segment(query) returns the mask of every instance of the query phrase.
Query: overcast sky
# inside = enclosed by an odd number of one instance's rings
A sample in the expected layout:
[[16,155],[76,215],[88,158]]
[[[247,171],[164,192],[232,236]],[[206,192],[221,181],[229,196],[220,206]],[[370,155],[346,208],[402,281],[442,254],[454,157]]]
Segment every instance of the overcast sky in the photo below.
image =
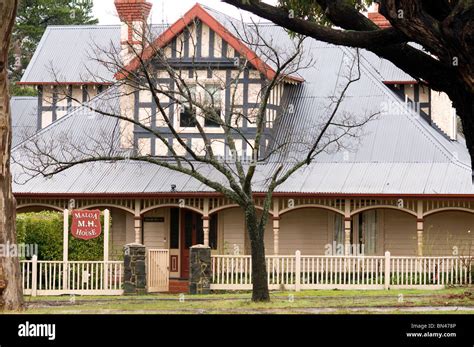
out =
[[[180,17],[196,3],[196,0],[147,0],[153,4],[152,12],[150,17],[152,23],[160,23],[163,21],[170,23],[174,22]],[[114,0],[94,0],[94,16],[99,19],[99,24],[116,24],[120,23],[115,10]],[[244,19],[248,19],[250,15],[245,12],[241,12],[232,6],[223,3],[219,0],[200,0],[199,3],[208,6],[232,16],[239,18],[241,13]],[[265,2],[275,4],[278,0],[266,0]]]

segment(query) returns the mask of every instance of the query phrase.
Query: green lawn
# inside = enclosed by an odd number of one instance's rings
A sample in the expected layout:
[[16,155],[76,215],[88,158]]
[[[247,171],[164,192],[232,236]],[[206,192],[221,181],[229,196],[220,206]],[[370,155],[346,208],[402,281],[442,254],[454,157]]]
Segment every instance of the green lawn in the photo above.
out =
[[232,314],[287,313],[302,314],[379,313],[403,314],[426,313],[463,313],[474,314],[474,288],[454,288],[450,289],[429,291],[419,290],[373,291],[352,291],[330,290],[292,292],[271,292],[272,299],[270,303],[252,303],[250,299],[250,292],[233,293],[219,293],[207,295],[189,295],[167,294],[136,296],[118,296],[114,297],[98,296],[77,296],[73,298],[69,296],[51,297],[25,297],[26,309],[23,313],[36,314],[119,314],[127,313],[134,314],[211,314],[215,313]]

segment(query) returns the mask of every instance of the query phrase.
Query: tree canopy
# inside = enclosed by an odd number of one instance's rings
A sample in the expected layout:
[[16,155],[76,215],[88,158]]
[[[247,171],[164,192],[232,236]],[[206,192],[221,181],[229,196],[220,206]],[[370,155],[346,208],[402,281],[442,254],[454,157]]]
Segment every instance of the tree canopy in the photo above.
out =
[[[20,0],[19,2],[16,20],[13,30],[11,47],[9,57],[9,70],[12,83],[14,83],[20,79],[34,52],[47,26],[52,25],[67,25],[90,24],[95,24],[99,21],[93,17],[92,12],[93,3],[92,0],[85,1],[69,0]],[[12,89],[12,94],[17,95],[28,94],[28,90],[17,89],[13,84]]]

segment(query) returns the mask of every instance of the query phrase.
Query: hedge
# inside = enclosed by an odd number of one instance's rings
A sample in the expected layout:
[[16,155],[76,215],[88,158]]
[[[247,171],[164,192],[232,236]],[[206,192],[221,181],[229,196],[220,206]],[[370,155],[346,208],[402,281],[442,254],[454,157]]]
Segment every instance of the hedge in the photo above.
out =
[[[63,254],[63,214],[60,212],[43,211],[45,212],[22,213],[18,214],[16,219],[17,235],[18,243],[33,244],[38,244],[38,260],[62,260]],[[75,239],[69,231],[69,260],[75,261],[82,260],[103,260],[104,219],[102,212],[101,216],[102,234],[97,238],[89,240]],[[70,227],[72,218],[70,215],[69,222]]]

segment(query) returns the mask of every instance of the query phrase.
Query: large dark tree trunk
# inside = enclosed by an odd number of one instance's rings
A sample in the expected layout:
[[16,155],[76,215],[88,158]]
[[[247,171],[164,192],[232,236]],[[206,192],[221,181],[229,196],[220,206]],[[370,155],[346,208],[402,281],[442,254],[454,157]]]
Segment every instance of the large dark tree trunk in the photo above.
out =
[[249,235],[252,259],[252,280],[253,286],[252,297],[252,301],[257,302],[263,302],[270,301],[265,260],[264,233],[265,227],[260,225],[255,206],[250,206],[245,209],[245,219],[247,230]]
[[474,135],[474,102],[473,95],[461,87],[454,90],[448,93],[449,97],[453,100],[453,105],[456,109],[456,112],[459,116],[461,120],[463,131],[466,141],[466,145],[471,157],[471,167],[474,171],[474,136],[467,136],[470,135]]
[[[0,57],[0,244],[16,244],[15,212],[16,210],[15,201],[12,191],[12,179],[10,170],[11,128],[10,100],[8,86],[8,77],[6,69],[7,65],[7,55],[10,38],[16,12],[17,1],[13,0],[0,0],[0,42],[1,46]],[[0,254],[0,266],[3,270],[4,276],[7,282],[7,286],[2,295],[5,309],[12,310],[19,310],[23,305],[23,301],[22,288],[20,280],[20,270],[18,257],[5,257]]]

